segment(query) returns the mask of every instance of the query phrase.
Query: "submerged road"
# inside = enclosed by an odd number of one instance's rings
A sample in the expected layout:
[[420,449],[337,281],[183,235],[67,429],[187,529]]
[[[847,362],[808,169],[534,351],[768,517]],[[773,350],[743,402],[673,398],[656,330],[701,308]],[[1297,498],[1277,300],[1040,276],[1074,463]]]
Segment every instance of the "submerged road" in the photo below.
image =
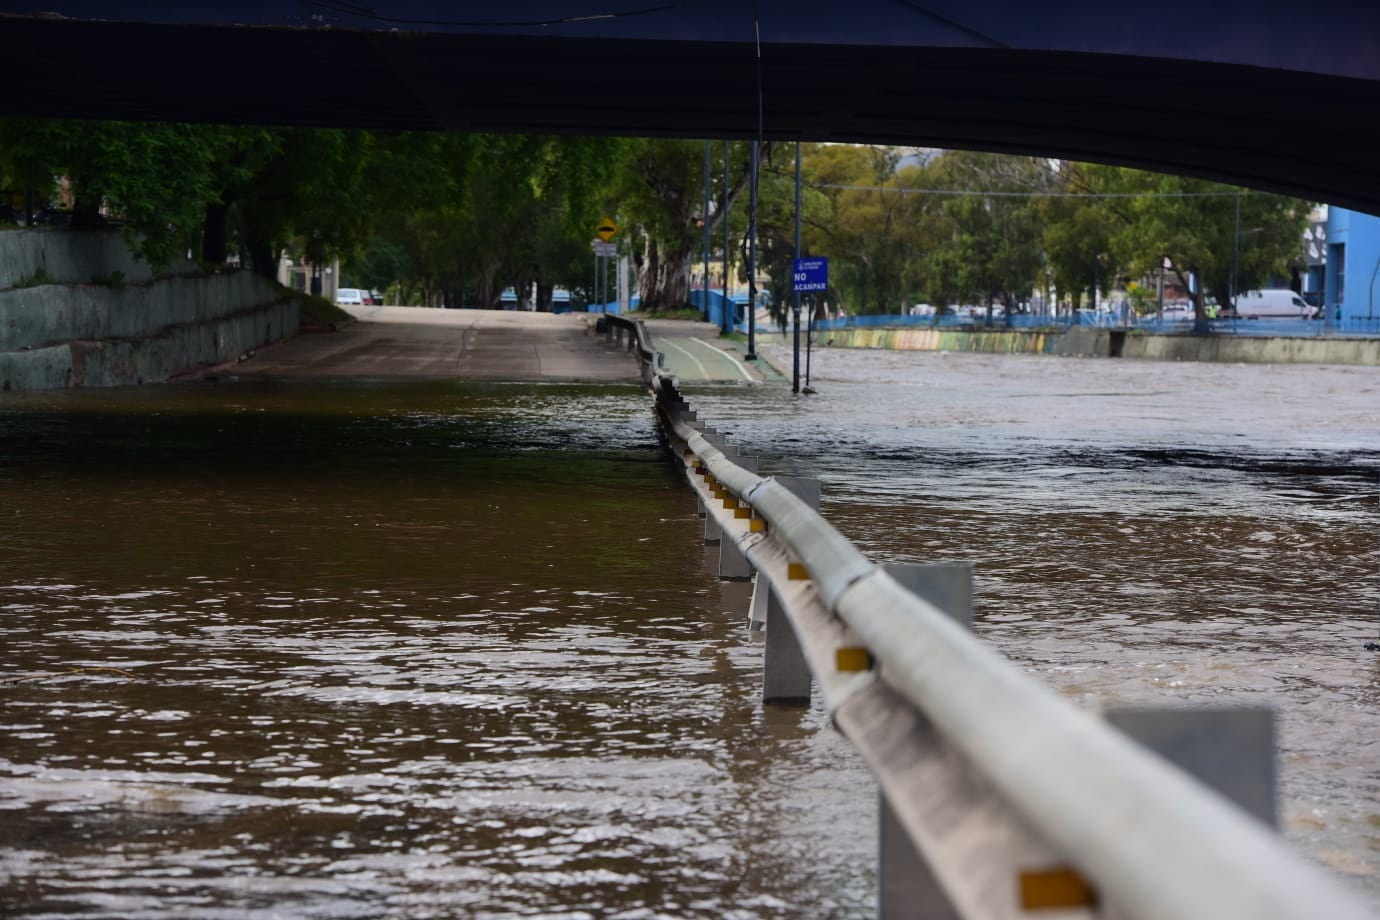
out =
[[[635,382],[641,379],[634,355],[595,330],[597,315],[365,306],[348,308],[356,320],[329,331],[305,333],[260,351],[237,366],[237,375],[305,379],[356,377],[392,379],[405,378],[528,381]],[[666,367],[684,381],[758,383],[773,372],[743,359],[732,341],[720,342],[717,327],[707,323],[652,320],[647,324],[657,348],[666,356]]]

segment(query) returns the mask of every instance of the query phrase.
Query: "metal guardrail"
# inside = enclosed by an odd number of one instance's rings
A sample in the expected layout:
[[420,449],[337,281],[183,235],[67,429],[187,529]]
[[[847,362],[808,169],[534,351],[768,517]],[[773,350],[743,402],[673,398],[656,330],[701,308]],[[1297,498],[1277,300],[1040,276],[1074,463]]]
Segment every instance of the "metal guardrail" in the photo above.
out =
[[798,483],[760,475],[725,439],[696,419],[673,377],[660,372],[658,355],[640,321],[618,318],[640,358],[661,422],[706,514],[706,542],[720,541],[720,576],[756,578],[752,619],[767,625],[763,699],[808,697],[812,677],[832,718],[868,763],[882,790],[882,916],[1027,917],[1038,907],[1063,907],[1060,918],[1106,916],[1188,920],[1360,918],[1372,916],[1358,898],[1289,847],[1270,827],[1124,733],[1076,707],[974,638],[958,621],[972,613],[953,597],[970,597],[970,570],[922,567],[897,577],[870,562],[797,494]]
[[624,335],[627,334],[627,347],[629,351],[636,351],[644,385],[652,388],[654,378],[664,363],[664,356],[654,350],[651,343],[651,337],[641,319],[614,313],[600,315],[599,321],[607,340],[622,343]]

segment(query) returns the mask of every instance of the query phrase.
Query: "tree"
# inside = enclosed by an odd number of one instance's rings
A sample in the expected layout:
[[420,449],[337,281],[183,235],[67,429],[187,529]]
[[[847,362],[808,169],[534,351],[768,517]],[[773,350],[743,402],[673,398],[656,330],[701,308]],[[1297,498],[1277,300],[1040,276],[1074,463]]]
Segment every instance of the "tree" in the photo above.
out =
[[985,304],[990,322],[994,302],[1004,303],[1008,317],[1031,293],[1042,263],[1041,240],[1043,229],[1037,198],[1049,189],[1049,170],[1037,159],[950,150],[935,158],[928,171],[928,178],[937,188],[952,190],[939,204],[939,232],[935,234],[932,277],[943,281],[935,293],[943,304],[955,299]]
[[181,124],[74,121],[6,120],[0,124],[0,143],[6,162],[31,199],[51,200],[57,182],[62,179],[72,200],[71,228],[79,230],[119,226],[125,232],[133,250],[156,268],[168,264],[201,229],[205,204],[216,196],[216,164],[224,158],[229,134],[225,129]]
[[[1230,304],[1234,265],[1237,290],[1252,288],[1271,275],[1284,273],[1300,253],[1300,242],[1310,204],[1277,194],[1243,190],[1209,181],[1105,166],[1107,188],[1123,193],[1137,193],[1117,209],[1125,217],[1113,241],[1123,260],[1135,274],[1145,275],[1159,270],[1162,258],[1169,258],[1172,270],[1186,290],[1191,290],[1196,319],[1201,326],[1207,321],[1206,294],[1213,294],[1220,305]],[[1191,286],[1190,275],[1199,281]]]
[[889,147],[832,145],[813,150],[810,162],[811,182],[825,194],[830,206],[826,212],[812,217],[812,253],[831,257],[831,284],[843,304],[850,301],[854,313],[886,313],[898,308],[905,295],[906,264],[913,251],[913,204],[898,183],[896,172],[901,152]]
[[1044,226],[1043,246],[1052,279],[1059,293],[1071,295],[1074,310],[1080,307],[1082,293],[1087,291],[1090,303],[1095,303],[1096,289],[1108,290],[1125,274],[1120,254],[1113,245],[1114,236],[1127,218],[1114,212],[1107,199],[1082,196],[1095,194],[1107,184],[1104,180],[1107,168],[1072,162],[1063,162],[1056,165],[1054,190],[1062,194],[1044,200],[1039,204]]
[[[621,207],[612,209],[622,213],[624,224],[636,227],[642,238],[640,251],[634,251],[642,309],[650,312],[681,309],[689,305],[691,269],[702,248],[704,141],[645,139],[629,142],[617,192]],[[748,187],[750,176],[751,143],[741,142],[732,145],[731,160],[735,167],[728,178],[711,173],[711,201],[721,201],[726,181],[730,212],[735,211],[738,199]],[[711,240],[719,237],[725,215],[713,208],[707,218]],[[764,143],[759,157],[764,163],[770,159],[772,143]]]

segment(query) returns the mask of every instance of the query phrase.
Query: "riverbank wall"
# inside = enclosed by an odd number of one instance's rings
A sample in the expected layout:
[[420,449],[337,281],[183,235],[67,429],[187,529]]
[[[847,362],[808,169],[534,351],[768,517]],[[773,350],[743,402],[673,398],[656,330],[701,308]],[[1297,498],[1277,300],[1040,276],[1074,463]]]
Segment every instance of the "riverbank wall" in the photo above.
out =
[[116,232],[77,233],[57,230],[0,231],[0,391],[41,390],[75,387],[107,387],[164,381],[193,371],[232,362],[244,354],[297,332],[300,308],[290,291],[243,269],[207,273],[195,262],[182,260],[157,272],[136,257]]
[[[1294,363],[1380,365],[1380,338],[1363,338],[1153,334],[1095,327],[1073,327],[1066,330],[969,330],[926,327],[901,328],[856,328],[815,332],[814,347],[1025,354],[1045,354],[1078,357],[1114,357],[1179,361],[1212,361],[1267,364]],[[790,345],[788,337],[774,332],[759,336],[762,341]]]

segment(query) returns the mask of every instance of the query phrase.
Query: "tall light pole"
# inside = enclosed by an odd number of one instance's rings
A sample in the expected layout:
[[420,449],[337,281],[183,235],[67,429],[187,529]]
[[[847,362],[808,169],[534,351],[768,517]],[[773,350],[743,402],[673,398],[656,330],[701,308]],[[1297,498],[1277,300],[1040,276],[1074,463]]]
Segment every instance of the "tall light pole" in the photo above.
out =
[[1234,316],[1237,311],[1236,297],[1237,293],[1241,229],[1240,231],[1241,192],[1238,188],[1235,198],[1234,248],[1229,293],[1229,305]]
[[750,201],[749,226],[748,272],[749,293],[748,316],[748,347],[745,359],[754,360],[758,357],[755,352],[756,271],[757,223],[759,159],[760,154],[759,141],[753,140],[751,151]]
[[734,330],[733,318],[730,311],[729,286],[729,251],[728,197],[729,177],[729,140],[724,140],[723,145],[723,174],[721,220],[723,224],[723,325],[725,334]]
[[705,320],[709,319],[709,281],[710,235],[709,210],[710,204],[710,179],[711,161],[710,141],[706,139],[704,145],[704,162],[703,167],[704,179],[702,219],[703,223],[703,263],[704,267],[703,290],[703,300],[702,304]]
[[[802,209],[801,146],[798,141],[795,146],[795,257],[797,264],[802,257],[801,213]],[[798,289],[793,294],[793,332],[794,336],[793,359],[793,394],[798,394],[800,389],[800,329],[801,295]],[[793,279],[792,288],[796,287]]]

